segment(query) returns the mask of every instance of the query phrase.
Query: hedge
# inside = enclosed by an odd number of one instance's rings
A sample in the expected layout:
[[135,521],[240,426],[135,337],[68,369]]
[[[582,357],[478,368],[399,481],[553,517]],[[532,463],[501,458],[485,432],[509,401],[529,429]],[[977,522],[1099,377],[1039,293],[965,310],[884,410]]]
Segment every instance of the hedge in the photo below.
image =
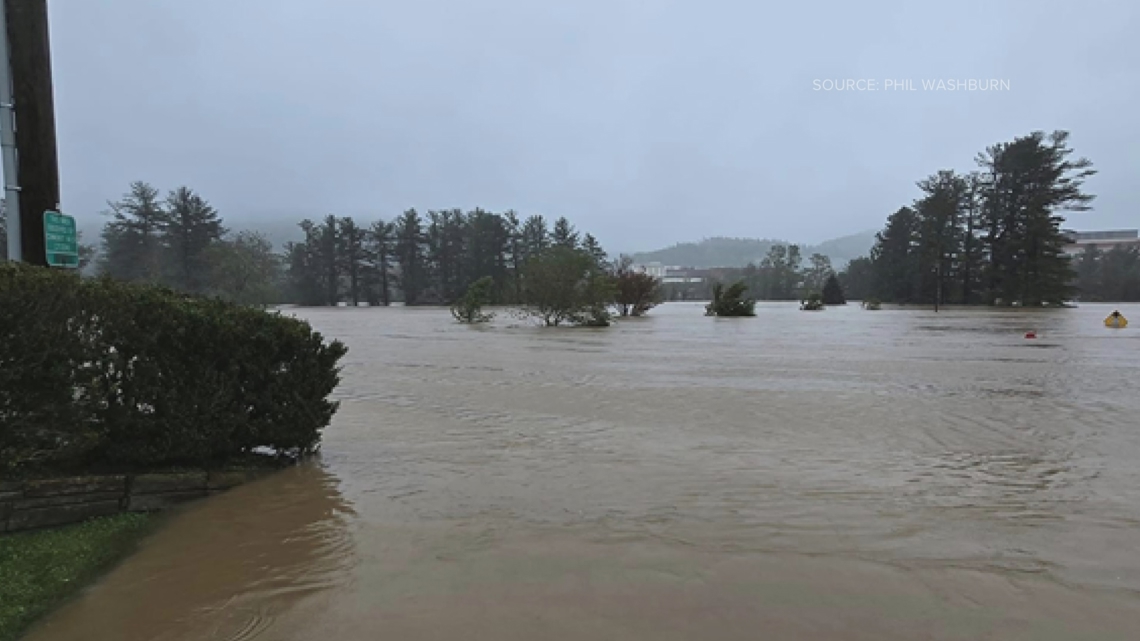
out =
[[298,456],[313,452],[338,406],[328,398],[340,380],[338,362],[347,350],[338,340],[328,343],[304,321],[215,299],[194,298],[161,287],[125,284],[108,279],[83,279],[70,272],[6,263],[0,267],[0,473],[5,476],[23,471],[125,470],[182,466],[219,466],[265,448],[279,456]]

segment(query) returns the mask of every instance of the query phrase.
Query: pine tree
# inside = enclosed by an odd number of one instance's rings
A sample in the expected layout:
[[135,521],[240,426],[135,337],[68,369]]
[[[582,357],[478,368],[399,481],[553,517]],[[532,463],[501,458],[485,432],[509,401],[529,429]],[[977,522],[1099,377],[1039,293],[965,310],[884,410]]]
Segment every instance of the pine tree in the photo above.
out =
[[354,306],[358,306],[364,294],[368,257],[366,247],[367,230],[357,225],[352,217],[344,217],[337,220],[337,258],[341,272],[347,276],[348,282],[348,296]]
[[103,227],[103,249],[101,258],[100,271],[117,279],[136,282],[160,282],[162,274],[161,252],[162,248],[161,237],[166,220],[166,214],[159,199],[159,191],[143,181],[135,181],[120,201],[109,203],[111,220]]
[[510,271],[511,287],[511,295],[503,302],[519,303],[522,298],[522,276],[526,258],[522,224],[515,211],[509,210],[503,215],[504,229],[508,238],[506,259],[507,267]]
[[305,236],[304,242],[288,242],[285,247],[287,299],[302,305],[319,305],[327,303],[321,276],[319,228],[310,220],[305,220],[298,224]]
[[209,269],[203,255],[210,246],[218,242],[226,232],[216,210],[190,188],[184,186],[170,192],[166,201],[166,208],[161,231],[163,244],[167,252],[167,282],[176,289],[192,293],[201,293],[209,287]]
[[875,296],[885,300],[903,303],[916,301],[918,291],[917,276],[919,268],[919,222],[917,214],[909,207],[902,207],[888,218],[886,227],[876,235],[876,243],[872,250],[871,258],[875,273],[876,289]]
[[1063,211],[1087,211],[1094,197],[1082,191],[1084,180],[1096,174],[1089,159],[1069,160],[1068,132],[1057,131],[1048,135],[1038,132],[990,147],[976,159],[986,177],[987,187],[983,212],[990,261],[987,266],[990,302],[1000,300],[1008,304],[1017,301],[1029,306],[1062,302],[1071,294],[1072,270],[1063,250],[1066,241],[1060,227]]
[[382,220],[375,221],[369,231],[367,239],[368,256],[371,266],[369,274],[374,286],[369,289],[376,293],[370,296],[369,304],[382,304],[386,306],[390,305],[391,299],[391,286],[390,279],[393,257],[393,225]]
[[522,242],[524,249],[525,261],[541,254],[550,246],[550,234],[544,217],[540,215],[534,215],[527,218],[522,228]]
[[552,245],[559,247],[563,247],[569,249],[577,249],[579,246],[579,234],[565,217],[560,217],[555,223],[551,237]]
[[831,273],[827,278],[822,288],[822,302],[826,305],[845,305],[847,301],[838,278],[835,273]]
[[406,305],[413,305],[417,303],[425,286],[426,267],[424,251],[425,237],[421,219],[415,209],[408,209],[395,223],[395,254],[400,270],[399,282]]
[[592,234],[587,233],[584,237],[582,243],[582,249],[594,258],[595,262],[599,269],[604,270],[608,267],[608,258],[606,253],[596,239]]
[[916,184],[927,195],[915,203],[914,209],[917,219],[919,242],[917,260],[918,278],[920,283],[918,296],[921,300],[933,301],[936,308],[954,296],[948,285],[955,282],[958,266],[955,261],[962,254],[962,234],[959,226],[963,195],[966,190],[966,183],[952,171],[941,171]]

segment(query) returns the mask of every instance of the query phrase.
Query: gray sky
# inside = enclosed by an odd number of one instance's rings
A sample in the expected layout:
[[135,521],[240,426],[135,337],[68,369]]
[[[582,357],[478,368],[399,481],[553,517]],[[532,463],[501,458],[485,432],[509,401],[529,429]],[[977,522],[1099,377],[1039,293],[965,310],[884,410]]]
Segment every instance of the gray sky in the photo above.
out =
[[[1089,156],[1101,173],[1088,183],[1096,209],[1071,222],[1078,229],[1140,226],[1140,121],[1137,117],[1140,1],[962,0],[950,4],[903,0],[766,3],[743,0],[50,0],[64,210],[83,219],[95,216],[133,180],[146,180],[165,190],[187,183],[232,220],[333,214],[388,218],[409,207],[516,209],[522,214],[565,215],[612,251],[647,249],[713,235],[780,238],[806,243],[880,227],[889,213],[916,197],[914,182],[941,168],[969,169],[984,146],[1036,130],[1069,129],[1077,155]],[[993,79],[1009,82],[1006,89],[991,91],[923,91],[922,80]],[[875,80],[878,91],[816,91],[814,80]],[[885,91],[886,79],[911,80],[918,91]]]

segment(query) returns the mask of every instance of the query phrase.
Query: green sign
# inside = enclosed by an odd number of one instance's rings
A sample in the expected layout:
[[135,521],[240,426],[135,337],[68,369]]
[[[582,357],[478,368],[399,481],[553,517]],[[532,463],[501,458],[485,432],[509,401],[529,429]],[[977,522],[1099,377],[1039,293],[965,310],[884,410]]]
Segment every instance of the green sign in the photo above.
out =
[[52,267],[77,268],[79,264],[78,247],[78,238],[75,220],[73,217],[52,211],[45,211],[44,216],[44,227],[47,263]]

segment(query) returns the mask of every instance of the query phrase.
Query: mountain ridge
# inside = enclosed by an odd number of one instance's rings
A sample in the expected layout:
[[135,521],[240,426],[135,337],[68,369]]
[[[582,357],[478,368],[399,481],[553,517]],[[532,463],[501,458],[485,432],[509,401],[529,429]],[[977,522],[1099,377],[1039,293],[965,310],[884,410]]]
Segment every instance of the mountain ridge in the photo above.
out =
[[[664,264],[698,268],[729,267],[743,267],[750,263],[759,263],[774,245],[789,245],[793,243],[777,239],[725,237],[707,237],[699,241],[691,241],[656,250],[630,254],[636,263],[660,262]],[[854,258],[868,255],[875,241],[875,231],[866,231],[830,239],[815,245],[800,244],[801,255],[805,261],[815,252],[828,256],[836,270],[841,268]]]

